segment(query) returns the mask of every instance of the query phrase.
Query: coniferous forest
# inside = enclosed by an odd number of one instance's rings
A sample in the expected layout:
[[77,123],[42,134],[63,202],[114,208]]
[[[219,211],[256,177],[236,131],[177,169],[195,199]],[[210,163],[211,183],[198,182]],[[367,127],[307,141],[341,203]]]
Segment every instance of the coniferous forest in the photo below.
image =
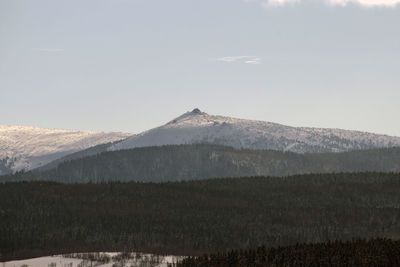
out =
[[400,148],[386,148],[354,151],[339,153],[313,153],[305,154],[268,150],[260,150],[238,149],[216,145],[204,144],[194,145],[175,145],[155,147],[147,147],[125,150],[104,152],[95,154],[104,147],[100,146],[71,155],[62,160],[58,160],[43,167],[29,172],[20,172],[13,175],[0,176],[0,181],[19,181],[42,180],[53,181],[65,183],[120,181],[160,182],[228,177],[271,176],[282,176],[312,173],[368,172],[372,171],[385,172],[400,172]]
[[[205,253],[227,253],[231,250],[239,251],[235,264],[251,256],[242,253],[239,249],[246,249],[252,255],[262,247],[290,246],[286,249],[273,252],[263,248],[266,254],[285,258],[288,252],[300,260],[312,258],[321,253],[330,253],[334,250],[316,246],[314,252],[303,251],[302,247],[289,247],[298,243],[314,243],[341,240],[384,238],[396,240],[400,238],[400,175],[396,173],[339,173],[335,174],[316,174],[285,177],[258,177],[158,183],[118,182],[75,184],[62,184],[54,182],[16,182],[0,184],[0,245],[1,261],[35,256],[84,251],[137,251],[183,255],[201,255]],[[376,245],[389,253],[398,248],[398,242],[371,241],[373,243],[334,243],[328,246],[342,246],[337,257],[347,257],[346,246],[357,246],[363,254]],[[186,262],[184,266],[208,266],[201,263],[204,258],[199,258],[198,265]],[[268,263],[259,266],[293,266],[270,262],[268,257]],[[218,254],[221,259],[231,254]]]
[[400,241],[394,241],[386,239],[376,239],[367,241],[363,240],[358,240],[343,242],[338,241],[313,244],[297,244],[292,246],[267,248],[264,246],[256,249],[238,250],[234,250],[222,253],[205,255],[198,257],[188,257],[178,264],[178,267],[209,266],[210,267],[236,267],[243,266],[266,267],[286,266],[295,267],[307,266],[311,267],[326,266],[335,267],[370,266],[374,266],[378,267],[385,266],[400,266]]

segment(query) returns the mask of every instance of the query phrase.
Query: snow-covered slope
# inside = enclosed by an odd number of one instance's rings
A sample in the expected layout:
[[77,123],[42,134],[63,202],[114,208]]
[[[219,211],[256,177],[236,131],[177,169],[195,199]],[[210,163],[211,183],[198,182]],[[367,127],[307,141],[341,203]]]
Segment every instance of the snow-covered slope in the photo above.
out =
[[133,253],[99,252],[95,252],[93,253],[74,253],[63,255],[57,255],[20,260],[4,262],[0,262],[0,266],[7,267],[18,267],[22,266],[33,267],[44,267],[48,266],[61,267],[82,267],[87,266],[108,267],[112,267],[116,266],[121,267],[142,266],[151,267],[166,267],[179,261],[185,258],[184,256],[168,256],[151,254],[137,253],[131,252]]
[[188,112],[164,125],[131,137],[110,147],[109,150],[115,150],[128,149],[136,147],[155,146],[176,144],[210,143],[231,146],[238,148],[261,149],[268,149],[297,152],[301,153],[314,152],[337,152],[362,149],[386,147],[400,146],[400,137],[394,137],[363,132],[337,129],[310,128],[300,127],[291,127],[269,122],[257,121],[210,115],[195,108],[192,112]]
[[95,252],[93,253],[74,253],[62,255],[57,255],[20,260],[4,262],[0,262],[0,266],[7,267],[18,267],[22,266],[33,267],[44,267],[48,266],[61,267],[82,267],[87,266],[108,267],[112,267],[116,266],[121,267],[142,266],[151,267],[166,267],[179,261],[185,258],[184,256],[168,256],[151,254],[137,253],[133,252],[131,253],[123,252],[125,253],[107,252]]
[[0,175],[10,171],[14,171],[23,169],[27,170],[35,168],[71,153],[91,147],[100,144],[112,142],[120,140],[130,136],[130,134],[122,133],[112,133],[96,132],[46,129],[36,127],[14,126],[0,126]]

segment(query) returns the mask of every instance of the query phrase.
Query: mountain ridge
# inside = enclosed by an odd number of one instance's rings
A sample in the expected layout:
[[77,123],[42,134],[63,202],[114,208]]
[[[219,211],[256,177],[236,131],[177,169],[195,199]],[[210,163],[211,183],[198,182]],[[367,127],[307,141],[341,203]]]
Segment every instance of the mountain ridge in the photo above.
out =
[[68,130],[51,129],[29,126],[0,125],[0,159],[2,162],[0,170],[0,175],[8,172],[17,171],[23,169],[32,169],[48,163],[71,153],[104,143],[114,142],[130,136],[130,134],[123,133],[103,132]]
[[400,147],[400,137],[358,131],[329,128],[295,127],[265,121],[241,119],[217,115],[210,115],[195,108],[158,127],[137,134],[66,130],[58,130],[27,126],[0,126],[0,175],[17,171],[23,169],[28,170],[38,168],[56,160],[53,166],[63,161],[108,151],[124,150],[140,147],[189,144],[212,144],[242,149],[288,151],[298,153],[335,152],[394,147]]
[[118,143],[111,146],[108,150],[118,150],[139,147],[166,145],[193,144],[201,143],[223,145],[237,148],[258,149],[268,149],[300,153],[315,152],[343,152],[353,150],[400,146],[400,137],[358,131],[330,128],[294,127],[266,121],[240,119],[216,115],[210,115],[196,108],[192,112],[187,112],[163,125],[130,137]]

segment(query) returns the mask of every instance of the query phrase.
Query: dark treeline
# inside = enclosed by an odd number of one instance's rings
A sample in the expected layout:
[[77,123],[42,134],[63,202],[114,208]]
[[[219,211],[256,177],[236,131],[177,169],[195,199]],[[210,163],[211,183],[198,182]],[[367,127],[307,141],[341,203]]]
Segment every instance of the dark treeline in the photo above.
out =
[[52,182],[21,182],[0,184],[0,260],[65,252],[126,250],[183,255],[198,255],[203,253],[241,248],[255,248],[262,245],[269,247],[332,240],[348,240],[354,238],[373,238],[380,237],[400,239],[400,175],[392,173],[346,173],[341,174],[305,175],[278,178],[268,177],[204,180],[185,182],[151,183],[136,183],[60,184]]
[[[85,183],[90,181],[98,183],[104,181],[149,181],[154,182],[188,180],[224,177],[275,176],[284,176],[297,174],[316,173],[349,172],[400,172],[400,148],[364,150],[341,153],[319,153],[303,154],[266,150],[257,150],[235,149],[227,147],[212,145],[202,145],[189,145],[154,147],[150,147],[102,153],[81,158],[59,161],[44,167],[41,171],[37,171],[5,176],[0,177],[0,181],[43,180],[48,180],[69,183],[80,182]],[[87,153],[95,153],[102,150],[101,146],[97,150],[93,149]],[[77,157],[89,154],[78,153]]]
[[330,267],[352,267],[356,266],[375,267],[379,267],[400,266],[400,241],[394,241],[387,239],[376,239],[368,241],[360,240],[341,242],[332,242],[312,244],[298,244],[293,246],[272,248],[260,247],[256,249],[236,250],[215,254],[205,255],[198,257],[190,257],[185,259],[176,266],[181,267],[239,267],[243,266],[266,267]]

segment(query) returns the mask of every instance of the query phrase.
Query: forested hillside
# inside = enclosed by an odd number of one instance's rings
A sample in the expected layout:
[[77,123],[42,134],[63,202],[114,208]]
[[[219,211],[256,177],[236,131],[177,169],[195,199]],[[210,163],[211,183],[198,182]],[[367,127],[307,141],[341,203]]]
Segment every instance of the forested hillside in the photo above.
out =
[[[63,162],[58,165],[54,164],[52,169],[18,174],[0,177],[0,181],[41,180],[47,180],[70,183],[75,182],[130,181],[150,181],[154,182],[188,180],[225,177],[265,176],[281,176],[311,173],[354,172],[367,171],[390,172],[400,172],[400,148],[364,150],[340,153],[319,153],[303,154],[266,150],[248,150],[212,145],[181,145],[177,146],[150,147],[102,153],[82,158],[75,159]],[[90,153],[96,153],[95,149]]]
[[376,239],[367,241],[363,240],[359,240],[343,242],[332,242],[313,244],[298,244],[294,246],[272,248],[260,247],[256,249],[234,250],[216,254],[204,255],[200,257],[189,257],[178,263],[178,267],[195,267],[199,266],[216,267],[239,267],[243,266],[266,267],[302,267],[306,266],[331,267],[342,267],[346,266],[351,267],[356,266],[363,267],[378,266],[376,267],[391,266],[400,266],[400,241],[394,241],[387,239]]
[[391,173],[338,174],[308,175],[276,178],[268,177],[204,180],[200,181],[157,183],[122,183],[118,182],[94,184],[60,184],[52,182],[25,182],[0,184],[0,261],[26,256],[58,254],[63,252],[128,250],[185,255],[197,255],[204,253],[262,246],[291,245],[297,243],[321,242],[329,240],[348,240],[354,238],[372,238],[381,237],[400,239],[400,175]]
[[3,174],[8,174],[13,172],[13,169],[12,169],[16,159],[7,157],[6,158],[0,159],[0,175]]

